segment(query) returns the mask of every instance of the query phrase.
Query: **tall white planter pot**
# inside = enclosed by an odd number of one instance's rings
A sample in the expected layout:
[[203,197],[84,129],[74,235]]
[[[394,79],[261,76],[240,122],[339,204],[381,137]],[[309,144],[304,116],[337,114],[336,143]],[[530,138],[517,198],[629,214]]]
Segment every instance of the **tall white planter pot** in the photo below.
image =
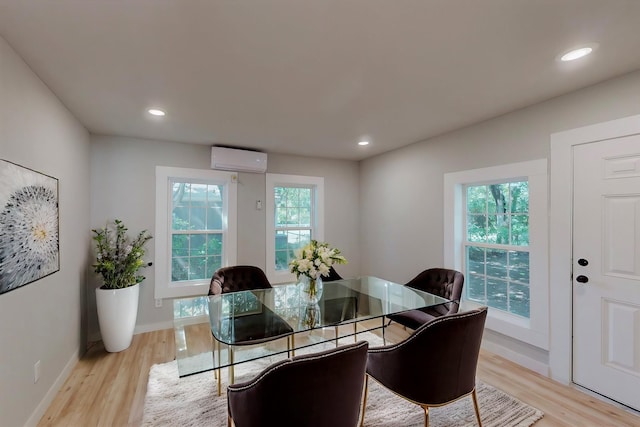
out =
[[136,285],[119,289],[96,289],[96,300],[99,324],[102,338],[105,349],[109,352],[119,352],[128,348],[132,341],[137,315],[140,283]]

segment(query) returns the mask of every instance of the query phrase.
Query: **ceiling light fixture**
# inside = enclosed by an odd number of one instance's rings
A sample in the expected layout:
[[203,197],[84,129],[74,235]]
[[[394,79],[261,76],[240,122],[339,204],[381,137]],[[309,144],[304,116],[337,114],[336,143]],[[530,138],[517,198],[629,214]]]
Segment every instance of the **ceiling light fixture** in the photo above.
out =
[[560,61],[565,62],[572,61],[581,58],[590,54],[597,48],[597,44],[593,43],[591,44],[585,45],[575,48],[560,55],[559,58]]
[[359,142],[358,141],[358,145],[363,146],[369,145],[369,141],[363,140]]
[[161,117],[166,115],[166,114],[163,110],[157,109],[148,109],[148,113],[154,116],[156,116]]

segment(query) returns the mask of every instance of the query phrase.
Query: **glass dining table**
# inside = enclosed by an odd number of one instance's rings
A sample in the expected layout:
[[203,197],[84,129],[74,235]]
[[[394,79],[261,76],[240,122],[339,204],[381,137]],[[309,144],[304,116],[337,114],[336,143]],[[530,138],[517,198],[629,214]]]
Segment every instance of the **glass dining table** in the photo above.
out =
[[305,299],[300,286],[293,284],[274,285],[273,288],[220,294],[211,296],[174,299],[174,323],[178,372],[181,377],[229,366],[230,382],[233,382],[233,367],[237,364],[279,354],[294,355],[296,350],[330,342],[337,343],[339,339],[352,336],[356,339],[359,333],[381,328],[384,339],[385,316],[409,310],[419,309],[450,303],[447,299],[382,279],[369,276],[324,282],[322,295],[316,303],[310,303]]

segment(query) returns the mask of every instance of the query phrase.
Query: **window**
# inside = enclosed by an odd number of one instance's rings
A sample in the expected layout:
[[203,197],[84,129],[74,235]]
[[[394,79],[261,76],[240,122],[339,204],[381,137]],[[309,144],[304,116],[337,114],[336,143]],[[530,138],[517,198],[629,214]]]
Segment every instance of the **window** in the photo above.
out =
[[295,277],[288,271],[288,264],[294,256],[295,250],[304,246],[312,239],[323,240],[323,221],[324,179],[320,177],[297,176],[291,175],[267,174],[266,181],[266,189],[267,201],[266,205],[267,231],[266,248],[267,260],[266,273],[270,281],[274,283],[292,281]]
[[466,227],[463,264],[467,284],[465,294],[467,299],[529,319],[530,310],[529,273],[529,224],[528,212],[529,202],[528,181],[518,181],[483,185],[467,185],[465,193],[466,219],[465,223]]
[[227,172],[161,167],[156,167],[156,298],[187,296],[205,294],[214,271],[222,266],[234,264],[236,257],[236,174]]
[[486,328],[548,350],[548,281],[547,238],[548,228],[547,205],[547,164],[546,159],[445,174],[445,265],[465,272],[464,302],[467,306],[486,305],[490,307]]

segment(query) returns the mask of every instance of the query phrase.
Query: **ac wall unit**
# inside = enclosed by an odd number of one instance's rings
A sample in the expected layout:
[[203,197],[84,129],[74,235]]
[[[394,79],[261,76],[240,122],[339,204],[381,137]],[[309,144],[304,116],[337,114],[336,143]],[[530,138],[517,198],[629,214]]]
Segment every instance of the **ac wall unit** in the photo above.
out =
[[247,172],[258,173],[265,173],[267,169],[267,154],[255,151],[213,146],[211,150],[211,168],[219,170]]

